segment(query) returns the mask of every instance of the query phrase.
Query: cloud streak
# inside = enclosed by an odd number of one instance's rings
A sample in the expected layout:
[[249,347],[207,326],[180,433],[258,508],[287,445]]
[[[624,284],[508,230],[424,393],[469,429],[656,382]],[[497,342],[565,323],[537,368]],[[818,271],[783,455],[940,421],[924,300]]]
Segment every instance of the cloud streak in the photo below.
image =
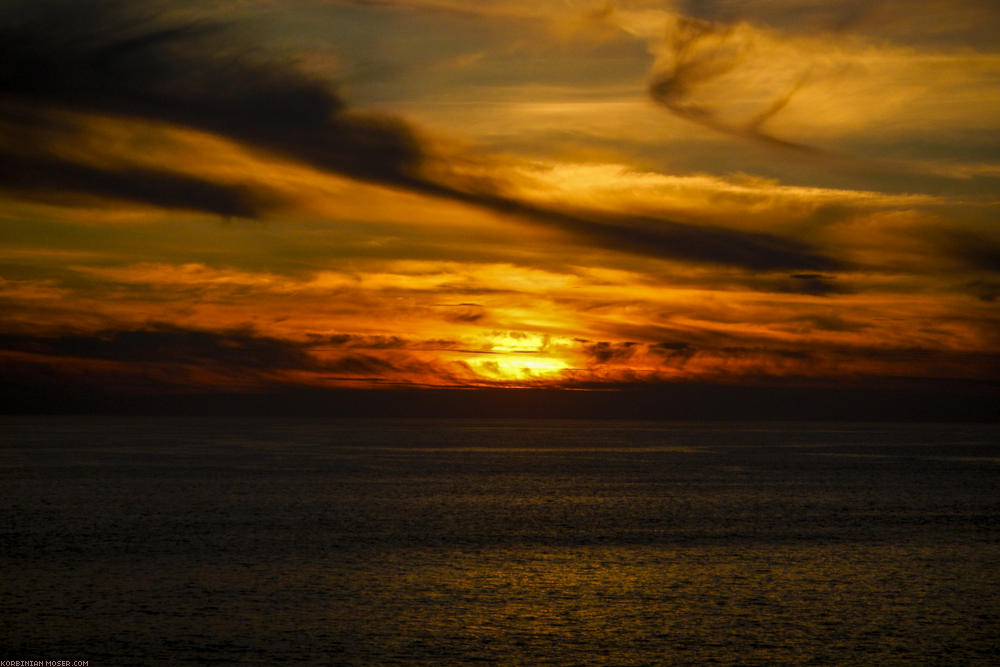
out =
[[20,157],[16,160],[0,156],[0,187],[19,195],[48,201],[61,195],[118,199],[168,208],[201,211],[225,217],[255,218],[270,208],[270,199],[262,190],[245,186],[223,184],[170,171],[137,167],[101,168],[46,156]]

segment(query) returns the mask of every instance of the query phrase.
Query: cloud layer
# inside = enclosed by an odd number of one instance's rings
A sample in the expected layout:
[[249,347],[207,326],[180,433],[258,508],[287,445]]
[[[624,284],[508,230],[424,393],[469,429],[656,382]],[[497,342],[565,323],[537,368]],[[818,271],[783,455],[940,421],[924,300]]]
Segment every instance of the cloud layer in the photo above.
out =
[[940,30],[890,2],[827,6],[766,2],[490,3],[489,8],[441,0],[375,3],[327,2],[185,4],[168,0],[144,7],[90,0],[9,4],[0,14],[0,358],[8,386],[104,385],[117,392],[247,393],[398,387],[629,390],[702,384],[780,387],[968,386],[991,392],[998,379],[1000,237],[994,224],[1000,181],[1000,143],[996,139],[1000,55],[984,35],[997,13],[972,3],[928,4]]
[[[661,219],[592,215],[524,201],[504,192],[499,180],[478,174],[476,179],[429,177],[426,162],[438,158],[406,123],[388,116],[352,112],[330,86],[288,65],[257,61],[230,54],[218,44],[222,28],[209,25],[156,26],[142,22],[137,29],[114,4],[95,2],[86,21],[77,20],[85,7],[75,2],[71,11],[55,3],[50,22],[8,25],[2,35],[5,46],[4,71],[0,80],[5,98],[20,106],[21,117],[64,110],[141,119],[202,130],[339,175],[470,204],[559,229],[595,243],[633,253],[740,266],[751,269],[832,269],[839,263],[821,256],[801,241]],[[83,192],[226,215],[259,217],[265,196],[256,196],[244,185],[201,182],[191,177],[134,167],[112,169],[71,163],[53,156],[43,128],[33,121],[34,146],[42,155],[17,156],[26,169],[2,175],[5,186],[20,191],[30,190]],[[13,113],[8,113],[12,133],[23,129]]]

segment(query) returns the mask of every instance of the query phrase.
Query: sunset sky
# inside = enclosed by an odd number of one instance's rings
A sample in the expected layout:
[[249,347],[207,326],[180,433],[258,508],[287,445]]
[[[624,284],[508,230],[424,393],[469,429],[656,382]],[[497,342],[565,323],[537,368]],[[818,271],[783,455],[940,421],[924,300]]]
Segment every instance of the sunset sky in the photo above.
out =
[[987,406],[1000,393],[1000,6],[976,0],[623,0],[615,2],[580,0],[234,0],[130,2],[3,2],[0,53],[0,370],[5,400],[31,396],[25,407],[54,408],[69,395],[158,396],[452,388],[555,389],[605,393],[706,386],[961,395]]

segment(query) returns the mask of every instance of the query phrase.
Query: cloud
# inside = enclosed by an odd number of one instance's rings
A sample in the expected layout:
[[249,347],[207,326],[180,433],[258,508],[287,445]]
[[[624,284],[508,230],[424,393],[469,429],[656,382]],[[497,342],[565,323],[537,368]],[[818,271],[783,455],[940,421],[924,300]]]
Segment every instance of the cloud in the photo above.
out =
[[445,310],[444,318],[449,321],[457,323],[478,323],[488,317],[488,310],[479,304],[471,303],[462,303],[457,305],[447,307]]
[[845,263],[817,252],[807,243],[771,234],[740,231],[721,227],[713,227],[681,223],[657,218],[629,217],[618,219],[619,224],[587,221],[574,221],[570,223],[571,228],[611,247],[632,253],[657,257],[665,256],[688,261],[722,264],[741,267],[754,271],[767,271],[789,269],[808,269],[820,271],[833,271],[846,268]]
[[966,263],[972,268],[995,273],[1000,273],[1000,243],[982,234],[952,230],[939,230],[929,235],[937,239],[952,255]]
[[243,186],[222,184],[165,170],[136,167],[102,168],[47,156],[22,157],[0,154],[0,187],[23,197],[51,201],[55,198],[80,196],[119,199],[170,208],[195,210],[227,217],[255,218],[270,207],[268,203],[269,197],[259,189]]
[[[251,328],[197,329],[159,323],[42,335],[30,333],[0,335],[0,368],[8,383],[36,387],[65,384],[65,390],[88,391],[88,387],[112,393],[195,391],[228,388],[241,392],[293,387],[376,386],[537,386],[614,389],[626,384],[703,381],[737,384],[801,380],[834,381],[839,378],[909,377],[996,380],[997,353],[981,347],[943,348],[921,331],[897,341],[883,340],[865,327],[829,318],[801,316],[775,325],[769,331],[759,328],[669,326],[619,327],[623,336],[600,340],[553,338],[526,340],[527,334],[509,330],[505,345],[463,348],[469,341],[424,340],[390,336],[353,334],[311,335],[301,339],[262,334]],[[826,336],[816,335],[815,328],[825,329]]]
[[433,340],[410,339],[397,336],[350,334],[343,333],[328,335],[313,334],[308,337],[309,349],[316,350],[345,348],[352,349],[377,350],[448,350],[456,348],[456,341],[439,339]]
[[[154,19],[138,20],[119,3],[94,1],[77,3],[43,2],[30,9],[10,10],[0,30],[0,90],[5,106],[22,105],[35,113],[56,110],[126,116],[195,128],[224,136],[359,179],[412,186],[421,155],[418,140],[402,122],[380,116],[351,114],[331,88],[287,65],[253,61],[249,57],[229,55],[217,40],[223,28],[211,25],[158,26]],[[190,194],[189,206],[215,212],[255,215],[255,207],[211,200],[211,184],[200,184],[189,178],[131,170],[108,171],[57,162],[50,157],[19,183],[33,177],[37,187],[93,188],[97,193],[171,204],[178,198],[159,194],[157,184],[179,196]],[[225,196],[216,190],[215,200]]]
[[606,363],[610,361],[626,361],[634,356],[636,349],[636,343],[632,342],[616,343],[612,343],[605,341],[594,343],[586,344],[583,348],[584,353],[599,363]]
[[[636,28],[637,19],[624,9],[615,20],[626,30],[646,40],[656,59],[647,84],[650,98],[677,117],[728,135],[814,159],[823,157],[822,164],[885,182],[888,171],[910,181],[919,174],[958,179],[964,175],[926,162],[894,159],[892,149],[912,143],[916,131],[923,142],[928,137],[944,137],[953,152],[958,148],[972,155],[983,134],[994,129],[998,99],[995,84],[998,60],[991,38],[1000,12],[977,2],[922,2],[917,13],[910,4],[889,0],[866,3],[723,2],[690,2],[679,8],[690,15],[662,12],[654,24],[662,27],[658,34]],[[911,19],[922,24],[931,14],[938,17],[921,28]]]
[[339,373],[351,375],[372,376],[381,376],[389,372],[397,370],[391,363],[384,359],[365,354],[355,354],[341,357],[324,364],[324,370],[334,373]]
[[733,71],[751,57],[753,42],[744,35],[745,29],[717,24],[680,15],[667,32],[664,50],[671,56],[664,59],[652,76],[649,85],[649,92],[652,99],[680,117],[720,132],[757,141],[767,145],[809,154],[822,154],[820,150],[811,146],[779,138],[763,129],[765,124],[785,108],[808,77],[807,73],[801,74],[763,108],[757,111],[749,118],[739,123],[724,119],[715,107],[696,101],[698,89]]
[[236,369],[272,370],[285,369],[319,369],[321,365],[304,346],[293,342],[256,334],[251,331],[238,331],[217,332],[188,329],[162,324],[153,324],[145,328],[126,330],[109,330],[90,333],[72,333],[50,336],[37,336],[6,334],[0,335],[0,347],[8,351],[16,351],[49,357],[87,359],[142,364],[155,363],[208,365]]
[[750,2],[743,0],[683,0],[680,7],[683,12],[702,19],[723,22],[743,20],[800,33],[855,33],[872,34],[898,42],[914,44],[959,43],[966,46],[973,44],[989,48],[995,45],[994,36],[1000,26],[1000,10],[995,5],[977,0],[921,0],[918,5],[909,0],[841,0],[837,2],[803,2],[799,0],[773,0]]
[[791,284],[776,285],[773,291],[782,291],[820,296],[849,293],[851,291],[835,283],[832,276],[827,276],[820,274],[791,274]]
[[[262,335],[249,328],[218,330],[188,328],[152,322],[139,328],[114,328],[88,332],[74,332],[46,335],[0,333],[0,369],[23,376],[20,380],[30,385],[44,384],[46,377],[63,377],[78,387],[109,382],[108,391],[126,391],[137,383],[155,392],[191,386],[199,390],[214,386],[231,386],[249,389],[284,386],[310,386],[349,382],[419,385],[430,378],[434,383],[463,384],[468,378],[457,377],[451,368],[419,358],[406,348],[421,349],[420,344],[392,337],[334,336],[313,336],[304,341]],[[353,348],[328,355],[330,349]]]
[[40,3],[44,20],[4,26],[4,93],[60,108],[131,116],[197,128],[309,160],[340,172],[381,180],[399,179],[407,166],[420,159],[416,141],[404,126],[392,120],[349,114],[340,98],[326,85],[291,67],[227,53],[220,26],[196,24],[158,27],[155,17],[137,21],[122,4],[105,2],[57,3]]
[[[471,178],[441,162],[450,160],[401,120],[378,114],[353,112],[329,84],[290,64],[233,52],[220,26],[203,24],[162,25],[156,17],[136,17],[120,3],[91,1],[74,3],[46,2],[9,11],[0,32],[0,105],[45,113],[55,110],[133,118],[192,128],[229,138],[246,146],[302,162],[319,169],[360,180],[472,205],[560,230],[588,244],[632,254],[738,266],[755,271],[778,270],[834,271],[842,266],[804,243],[772,235],[634,216],[614,216],[525,202],[506,193],[501,180],[493,175]],[[31,174],[5,174],[8,188],[84,191],[174,207],[188,207],[226,215],[259,216],[264,201],[240,186],[228,186],[145,168],[99,168],[60,160],[43,146]]]

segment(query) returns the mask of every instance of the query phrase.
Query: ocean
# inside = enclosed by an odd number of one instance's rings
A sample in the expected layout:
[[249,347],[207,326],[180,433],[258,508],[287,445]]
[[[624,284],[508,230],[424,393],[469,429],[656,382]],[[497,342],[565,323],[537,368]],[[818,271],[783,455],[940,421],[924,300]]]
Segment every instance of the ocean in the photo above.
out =
[[631,422],[214,418],[5,417],[0,418],[0,660],[85,660],[90,665],[466,665],[1000,665],[1000,426],[994,425]]

